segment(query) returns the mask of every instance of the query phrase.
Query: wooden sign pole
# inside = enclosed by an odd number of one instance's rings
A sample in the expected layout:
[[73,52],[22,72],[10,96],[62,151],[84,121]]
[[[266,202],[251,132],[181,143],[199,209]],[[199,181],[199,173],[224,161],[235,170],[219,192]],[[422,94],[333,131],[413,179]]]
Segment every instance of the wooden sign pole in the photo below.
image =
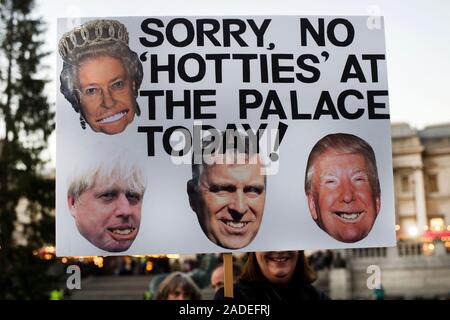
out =
[[225,298],[233,298],[233,282],[234,284],[233,277],[233,258],[232,253],[223,253],[224,276],[224,294]]

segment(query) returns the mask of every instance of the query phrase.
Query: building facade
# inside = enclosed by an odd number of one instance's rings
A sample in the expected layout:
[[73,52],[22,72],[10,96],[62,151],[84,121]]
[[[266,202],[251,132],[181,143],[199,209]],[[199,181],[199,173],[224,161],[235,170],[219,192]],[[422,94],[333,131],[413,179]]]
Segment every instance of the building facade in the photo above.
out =
[[339,255],[341,262],[332,263],[318,271],[319,278],[317,284],[334,299],[374,299],[376,295],[375,287],[377,276],[383,292],[384,298],[407,299],[424,298],[428,299],[439,298],[450,299],[450,124],[431,126],[417,131],[405,123],[392,124],[392,141],[397,239],[397,246],[390,248],[367,248],[333,251],[334,258]]
[[427,127],[420,131],[413,130],[408,124],[393,124],[392,129],[393,162],[396,205],[396,217],[398,234],[401,239],[418,237],[422,235],[424,231],[450,231],[450,124]]

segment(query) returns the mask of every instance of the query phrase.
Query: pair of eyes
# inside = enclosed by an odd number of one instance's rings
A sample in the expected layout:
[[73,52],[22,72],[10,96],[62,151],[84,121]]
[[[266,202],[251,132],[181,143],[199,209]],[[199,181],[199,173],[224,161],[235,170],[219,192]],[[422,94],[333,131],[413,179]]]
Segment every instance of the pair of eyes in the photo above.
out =
[[212,288],[215,289],[216,289],[220,288],[224,286],[224,283],[222,282],[217,282],[219,283],[212,284]]
[[[238,189],[236,186],[232,185],[210,185],[209,190],[210,192],[225,196],[226,195],[236,192]],[[246,186],[243,188],[243,192],[249,196],[252,197],[252,196],[256,197],[264,192],[264,187],[260,186],[255,186],[249,185],[251,186]]]
[[[102,91],[101,87],[97,86],[90,86],[84,89],[83,88],[82,93],[87,96],[93,96],[98,95],[102,93]],[[124,89],[126,84],[125,80],[120,79],[115,81],[109,85],[109,89],[112,91],[119,91]]]
[[[100,199],[106,203],[112,202],[119,198],[119,197],[122,192],[123,191],[108,191],[99,194],[98,197]],[[137,204],[141,201],[142,197],[140,193],[130,191],[126,191],[127,192],[124,192],[125,196],[130,204],[135,205],[133,204]]]
[[[339,177],[333,176],[327,176],[323,178],[323,184],[327,185],[328,186],[335,186],[340,184],[341,180]],[[355,184],[363,184],[367,182],[368,182],[368,178],[367,174],[357,174],[359,175],[352,176],[350,179],[351,182]]]
[[176,290],[177,291],[172,291],[171,294],[176,297],[179,297],[183,295],[186,295],[184,291],[180,291]]

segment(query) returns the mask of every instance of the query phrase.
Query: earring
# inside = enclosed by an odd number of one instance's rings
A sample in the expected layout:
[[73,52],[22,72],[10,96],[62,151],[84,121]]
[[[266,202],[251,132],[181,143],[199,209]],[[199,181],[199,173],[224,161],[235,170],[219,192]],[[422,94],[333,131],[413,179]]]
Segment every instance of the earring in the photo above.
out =
[[141,112],[139,105],[136,103],[136,108],[135,106],[136,111],[136,115],[139,116],[140,116]]
[[[136,104],[135,111],[137,116],[140,116],[141,112],[140,108],[137,102],[137,101],[136,102]],[[138,96],[138,92],[135,87],[135,83],[133,81],[133,88],[135,99],[135,101],[136,99],[137,100]]]
[[86,122],[82,115],[80,115],[80,124],[82,129],[85,130],[86,128]]

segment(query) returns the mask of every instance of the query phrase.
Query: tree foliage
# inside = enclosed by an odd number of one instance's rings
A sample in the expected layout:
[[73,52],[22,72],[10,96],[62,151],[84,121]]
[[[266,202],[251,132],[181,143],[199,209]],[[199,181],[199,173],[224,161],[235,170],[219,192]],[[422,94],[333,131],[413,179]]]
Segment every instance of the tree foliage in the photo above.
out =
[[[44,70],[41,60],[48,54],[42,50],[45,26],[40,20],[32,17],[34,0],[0,0],[0,247],[0,298],[44,298],[49,284],[46,271],[50,263],[42,261],[31,253],[45,244],[54,243],[54,178],[43,175],[43,166],[42,153],[47,147],[47,141],[54,128],[54,113],[44,91],[47,81],[44,77]],[[21,202],[26,204],[22,211],[22,216],[26,217],[26,222],[21,221],[17,208]],[[25,239],[25,243],[19,243],[17,234],[20,230],[19,238]]]

